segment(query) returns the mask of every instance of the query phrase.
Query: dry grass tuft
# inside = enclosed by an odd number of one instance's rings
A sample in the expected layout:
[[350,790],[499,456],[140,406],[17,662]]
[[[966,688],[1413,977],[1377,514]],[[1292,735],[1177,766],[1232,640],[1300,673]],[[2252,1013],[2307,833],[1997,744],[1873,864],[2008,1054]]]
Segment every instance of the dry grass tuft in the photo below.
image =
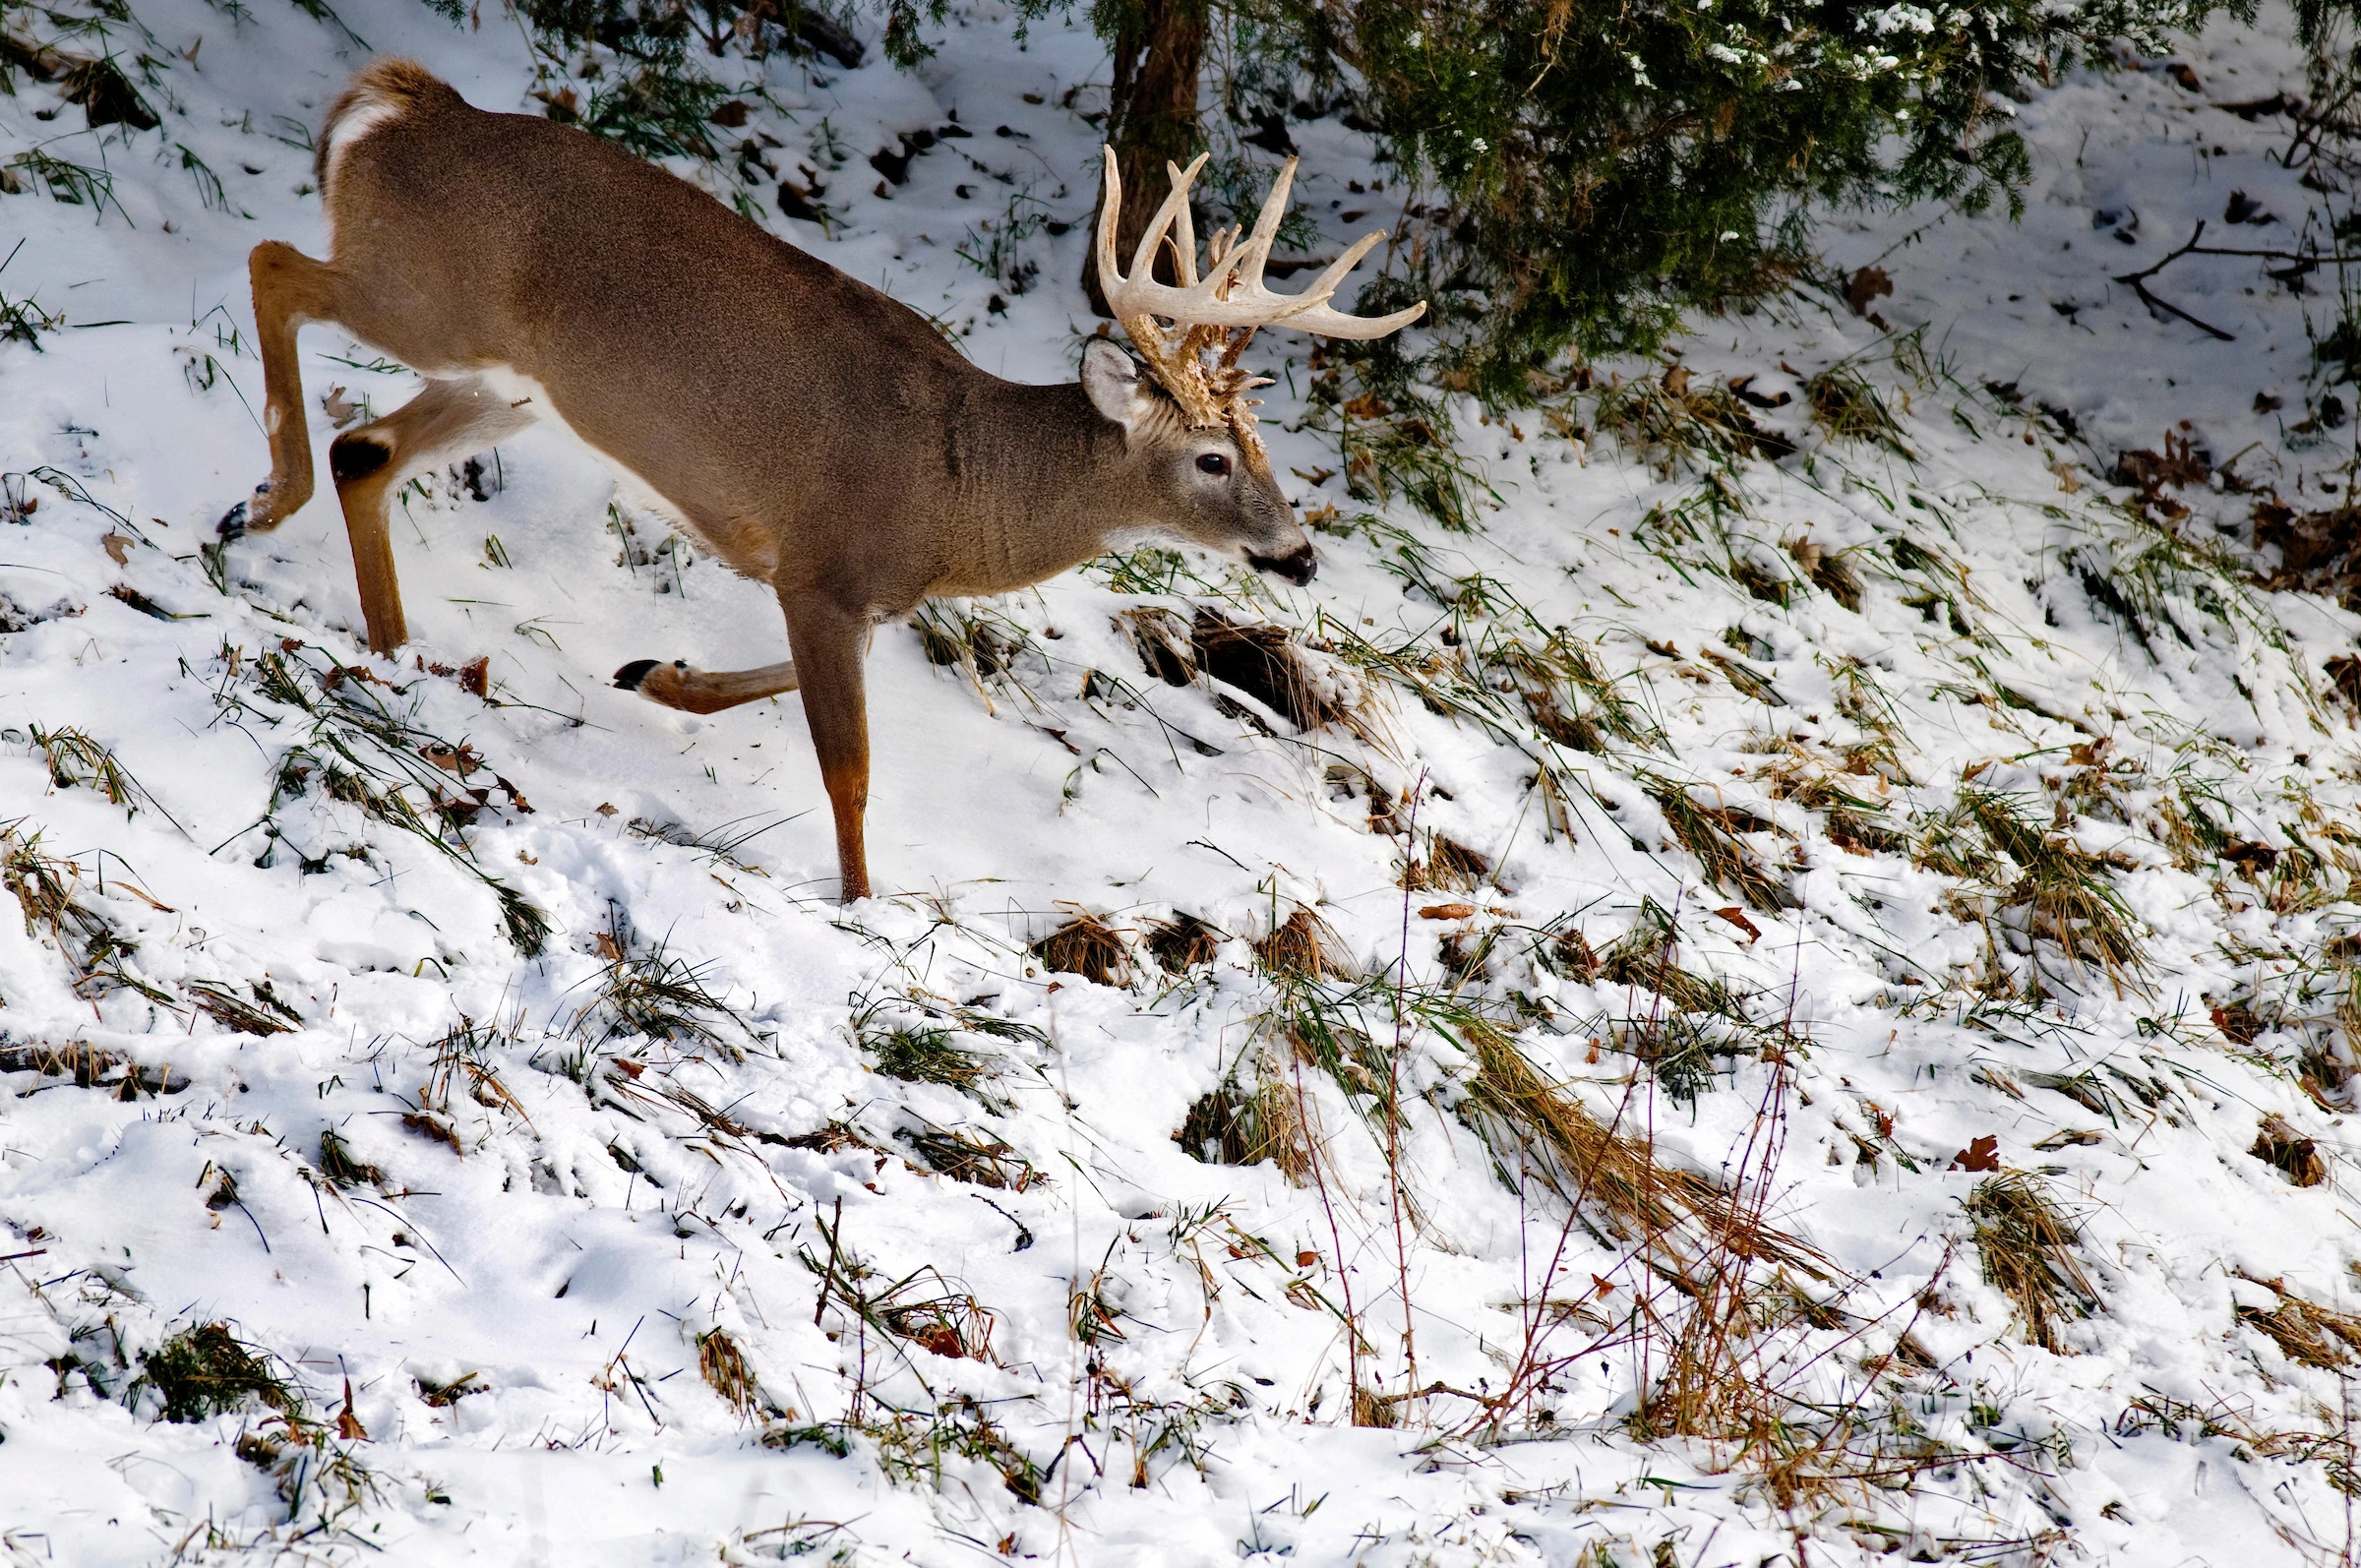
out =
[[186,1329],[142,1357],[142,1373],[134,1388],[152,1387],[162,1399],[161,1419],[188,1424],[244,1408],[250,1400],[258,1400],[289,1418],[298,1416],[302,1404],[289,1385],[236,1338],[224,1322],[209,1322]]
[[186,987],[193,1005],[231,1031],[265,1037],[291,1032],[302,1024],[302,1018],[279,997],[267,980],[250,985],[253,1000],[242,997],[223,984],[199,980]]
[[875,1055],[879,1073],[908,1082],[937,1083],[965,1092],[973,1090],[995,1074],[983,1055],[959,1045],[949,1030],[930,1025],[898,1025],[862,1040]]
[[2361,1348],[2361,1316],[2325,1307],[2288,1293],[2281,1279],[2258,1280],[2241,1272],[2238,1277],[2270,1290],[2279,1297],[2270,1310],[2241,1304],[2234,1309],[2236,1318],[2270,1336],[2289,1359],[2306,1366],[2332,1369],[2351,1364]]
[[1294,1088],[1280,1077],[1266,1055],[1257,1058],[1254,1085],[1249,1089],[1231,1077],[1193,1103],[1173,1139],[1200,1163],[1242,1166],[1271,1162],[1293,1182],[1310,1175],[1313,1159],[1309,1132]]
[[1098,985],[1120,988],[1129,985],[1131,977],[1130,948],[1120,932],[1089,912],[1078,910],[1070,921],[1033,943],[1029,950],[1054,972],[1072,974]]
[[1863,585],[1844,551],[1832,552],[1812,539],[1800,537],[1786,541],[1785,548],[1815,585],[1835,598],[1847,610],[1858,611]]
[[762,1402],[761,1389],[737,1342],[724,1330],[718,1327],[696,1335],[697,1360],[700,1376],[732,1409],[743,1421],[757,1420]]
[[1428,834],[1427,852],[1423,859],[1413,857],[1405,861],[1399,884],[1409,890],[1474,891],[1492,872],[1491,862],[1481,853],[1442,834]]
[[1173,611],[1159,606],[1124,611],[1116,618],[1117,628],[1130,638],[1147,673],[1174,687],[1185,687],[1193,682],[1197,674],[1196,655],[1188,622]]
[[177,1013],[183,1009],[166,993],[133,974],[126,963],[138,951],[135,943],[122,936],[104,914],[91,907],[80,895],[81,868],[76,861],[52,858],[39,849],[41,834],[36,830],[29,837],[19,834],[22,821],[0,824],[0,884],[18,899],[29,936],[45,930],[73,969],[76,994],[90,998],[116,988],[128,989]]
[[30,727],[30,743],[42,753],[53,785],[58,788],[88,787],[98,790],[111,804],[123,807],[133,814],[143,805],[154,807],[153,798],[119,762],[108,748],[80,729],[71,726],[49,731],[36,724]]
[[1144,941],[1147,950],[1167,973],[1178,975],[1199,966],[1211,964],[1218,953],[1223,936],[1218,931],[1196,916],[1177,911],[1171,918],[1152,923]]
[[1902,440],[1902,428],[1873,387],[1855,369],[1838,364],[1808,379],[1804,389],[1814,422],[1834,440],[1869,440],[1885,445],[1904,458],[1914,460],[1914,455]]
[[52,1077],[71,1077],[78,1088],[112,1088],[117,1098],[130,1101],[141,1095],[176,1095],[187,1091],[192,1081],[184,1074],[175,1074],[168,1063],[158,1068],[146,1067],[122,1055],[80,1043],[58,1046],[31,1043],[0,1046],[0,1073],[33,1072]]
[[1274,977],[1314,980],[1324,976],[1348,980],[1355,974],[1341,955],[1346,951],[1341,936],[1309,908],[1300,906],[1253,948],[1262,967]]
[[1305,658],[1304,651],[1289,629],[1277,625],[1236,623],[1210,608],[1198,608],[1189,630],[1196,670],[1216,681],[1247,694],[1302,731],[1317,730],[1345,716],[1349,708],[1334,690],[1335,682]]
[[2041,1177],[2014,1170],[1986,1177],[1975,1186],[1964,1204],[1981,1259],[1983,1279],[2011,1300],[2028,1342],[2054,1354],[2067,1354],[2057,1336],[2058,1325],[2069,1317],[2087,1317],[2097,1305],[2097,1295],[2075,1253],[2081,1239],[2079,1226],[2053,1202]]
[[343,1137],[333,1127],[323,1130],[316,1167],[327,1179],[340,1189],[363,1185],[383,1186],[386,1180],[385,1173],[380,1168],[355,1158]]
[[[710,964],[692,964],[671,955],[664,940],[639,948],[630,923],[619,909],[612,909],[608,930],[597,935],[597,951],[606,961],[594,1007],[603,1009],[607,1021],[602,1041],[627,1036],[715,1048],[734,1055],[735,1051],[721,1026],[728,1022],[744,1032],[744,1023],[706,982]],[[590,1016],[587,1009],[577,1027]]]
[[2143,973],[2148,963],[2137,936],[2138,921],[2114,883],[2117,862],[2085,850],[2068,834],[2047,829],[2007,795],[1964,788],[1955,807],[1929,823],[1915,856],[1921,867],[1984,884],[1974,896],[1952,895],[1952,910],[1961,919],[1982,922],[1995,944],[2012,937],[2020,950],[2033,952],[2043,943],[2063,954],[2077,973],[2095,966],[2120,984]]
[[1705,877],[1714,886],[1736,894],[1757,910],[1774,911],[1797,905],[1783,876],[1770,867],[1739,837],[1739,833],[1762,830],[1770,825],[1737,809],[1707,807],[1696,800],[1686,785],[1661,775],[1643,772],[1638,779],[1661,810],[1672,836],[1695,857]]
[[953,1179],[990,1188],[1022,1192],[1045,1177],[1006,1142],[989,1134],[938,1128],[930,1124],[919,1130],[901,1133],[927,1168]]
[[1463,1022],[1457,1031],[1478,1064],[1468,1086],[1473,1110],[1494,1121],[1517,1150],[1544,1155],[1545,1177],[1570,1201],[1596,1203],[1619,1237],[1652,1236],[1668,1244],[1674,1257],[1717,1249],[1734,1258],[1785,1262],[1814,1269],[1818,1255],[1806,1242],[1766,1226],[1703,1175],[1660,1166],[1645,1144],[1603,1125],[1577,1099],[1550,1081],[1525,1057],[1508,1035],[1493,1027]]

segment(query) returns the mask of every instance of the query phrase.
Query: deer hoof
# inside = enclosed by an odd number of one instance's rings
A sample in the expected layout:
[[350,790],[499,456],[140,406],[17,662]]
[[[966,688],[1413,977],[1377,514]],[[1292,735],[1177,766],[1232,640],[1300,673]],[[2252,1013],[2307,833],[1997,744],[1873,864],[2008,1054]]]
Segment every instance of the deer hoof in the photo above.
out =
[[636,692],[644,697],[664,705],[695,711],[708,710],[688,699],[686,681],[692,670],[685,660],[666,662],[644,658],[628,664],[615,672],[614,685],[619,689]]
[[234,541],[250,533],[266,532],[276,527],[278,518],[268,514],[268,500],[272,487],[269,480],[257,485],[252,496],[229,509],[216,524],[216,533],[225,542]]

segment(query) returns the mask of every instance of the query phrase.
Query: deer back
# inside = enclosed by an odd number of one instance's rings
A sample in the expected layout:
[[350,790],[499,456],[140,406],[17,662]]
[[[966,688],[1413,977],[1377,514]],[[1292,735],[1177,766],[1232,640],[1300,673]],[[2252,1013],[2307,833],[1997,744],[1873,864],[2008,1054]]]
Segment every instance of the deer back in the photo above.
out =
[[574,433],[656,496],[734,570],[782,586],[817,586],[865,608],[903,609],[929,591],[979,591],[1042,577],[1094,553],[1091,541],[1005,535],[1022,499],[1088,489],[1088,468],[1121,459],[1120,431],[1096,414],[1079,387],[1017,387],[973,368],[916,312],[766,232],[693,185],[583,133],[531,116],[478,111],[422,70],[390,62],[367,71],[331,114],[321,167],[349,331],[431,377],[483,374]]

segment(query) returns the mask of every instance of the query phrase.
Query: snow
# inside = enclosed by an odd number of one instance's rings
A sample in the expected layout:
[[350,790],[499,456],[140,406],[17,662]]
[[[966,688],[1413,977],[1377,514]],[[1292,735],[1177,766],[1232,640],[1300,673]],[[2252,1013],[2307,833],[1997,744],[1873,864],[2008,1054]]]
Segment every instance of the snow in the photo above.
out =
[[[330,498],[234,546],[208,580],[212,522],[263,475],[244,253],[265,237],[325,248],[301,127],[311,126],[362,53],[303,16],[153,0],[162,130],[109,140],[31,118],[43,90],[0,102],[0,137],[95,164],[114,199],[103,209],[0,197],[1,289],[64,325],[0,352],[0,467],[25,525],[0,529],[0,821],[127,947],[93,960],[89,932],[0,919],[0,1531],[14,1561],[92,1564],[290,1555],[438,1563],[1057,1557],[1090,1564],[2325,1560],[2348,1548],[2344,1386],[2289,1358],[2254,1319],[2350,1302],[2348,1101],[2301,1058],[2350,1061],[2356,747],[2323,662],[2354,648],[2361,621],[2330,598],[2240,587],[2250,495],[2185,486],[2179,545],[2124,513],[2114,454],[2171,431],[2303,511],[2335,505],[2344,436],[2306,446],[2311,329],[2332,320],[2327,284],[2293,296],[2255,258],[2184,257],[2149,281],[2232,342],[2149,310],[2116,276],[2157,261],[2206,219],[2223,245],[2281,249],[2330,199],[2276,165],[2283,123],[2211,106],[2302,90],[2284,14],[2201,40],[2193,92],[2161,61],[2068,77],[2015,108],[2035,166],[2024,221],[1936,211],[1829,215],[1830,288],[1698,322],[1680,359],[1699,388],[1752,374],[1760,426],[1801,449],[1699,469],[1462,409],[1462,449],[1499,498],[1457,535],[1350,497],[1328,437],[1301,427],[1307,344],[1270,333],[1268,443],[1307,508],[1336,507],[1309,588],[1249,577],[1201,556],[1103,564],[967,610],[1023,636],[1005,675],[933,663],[911,629],[881,627],[869,658],[878,900],[840,909],[831,829],[793,696],[704,718],[611,690],[604,673],[634,658],[766,664],[785,654],[766,590],[665,548],[595,461],[546,430],[505,445],[480,481],[430,476],[395,520],[413,645],[370,661]],[[835,226],[771,226],[958,332],[979,365],[1027,382],[1070,376],[1096,134],[1077,114],[1105,70],[1088,32],[968,7],[910,75],[780,61],[751,123],[822,174]],[[1441,937],[1496,934],[1461,989],[1601,1119],[1746,1194],[1824,1260],[1790,1280],[1840,1327],[1769,1340],[1766,1378],[1932,1457],[1907,1484],[1785,1498],[1727,1443],[1633,1434],[1641,1387],[1663,1371],[1664,1334],[1605,1334],[1519,1302],[1576,1299],[1609,1328],[1663,1278],[1606,1232],[1569,1225],[1538,1168],[1509,1173],[1467,1099],[1478,1041],[1392,1010],[1451,993]],[[2012,797],[2124,902],[2142,970],[2041,953],[2047,996],[1977,1003],[2004,886],[1831,837],[1833,815],[1778,783],[1821,778],[1915,837],[1976,790]],[[1530,723],[1453,718],[1352,640],[1457,658],[1564,627],[1665,744],[1553,745]],[[1144,673],[1124,612],[1267,616],[1330,650],[1310,656],[1359,705],[1350,723],[1302,734],[1267,704]],[[1539,961],[1562,931],[1598,951],[1667,911],[1682,966],[1746,993],[1745,1026],[1692,1107],[1620,1049],[1662,1013],[1630,985]],[[1968,1224],[1982,1136],[2081,1226],[2091,1314],[2029,1344]],[[1399,1073],[1404,1114],[1390,1167],[1372,1097],[1272,1045],[1274,1017],[1306,995],[1258,967],[1252,944],[1311,909],[1362,978],[1314,984]],[[1321,1148],[1316,1177],[1200,1161],[1179,1145],[1193,1104],[1259,1055],[1299,1092]],[[313,1442],[269,1407],[159,1420],[146,1356],[194,1325],[223,1321],[298,1392]],[[1188,977],[1137,958],[1126,988],[1050,971],[1028,947],[1079,910],[1133,935],[1185,911],[1226,934],[1217,960]],[[450,29],[421,6],[350,18],[372,46],[413,54],[492,108],[533,109],[519,33]],[[1767,908],[1710,884],[1667,821],[1657,779],[1773,825],[1739,831],[1792,895]],[[1462,1394],[1404,1400],[1393,1428],[1348,1424],[1346,1301],[1368,1349],[1362,1378],[1382,1393],[1504,1388],[1532,1322],[1560,1357],[1549,1386],[1481,1433]],[[339,745],[429,785],[487,792],[442,849],[331,791]],[[395,407],[416,384],[331,329],[304,339],[314,437],[330,440],[332,398]],[[1393,178],[1334,122],[1296,126],[1302,198],[1330,244],[1348,182]],[[725,1000],[668,1040],[602,1002],[618,953]],[[1850,367],[1900,424],[1892,442],[1837,441],[1815,430],[1806,382]],[[992,1074],[968,1091],[877,1070],[890,1029],[948,1030]],[[2170,824],[2209,802],[2231,848],[2322,859],[2308,884],[2176,850]],[[35,735],[87,735],[137,787],[58,786]],[[1495,868],[1482,884],[1416,892],[1400,884],[1436,832]],[[930,1131],[1006,1144],[997,1187],[926,1170]],[[979,255],[1023,197],[1068,230],[1020,242],[1019,293]],[[867,151],[956,120],[976,132],[911,158],[908,184],[877,183]],[[2279,1125],[2315,1143],[2327,1179],[2304,1187],[2248,1151]],[[749,1363],[752,1413],[699,1373],[718,1330]],[[1858,610],[1801,580],[1802,540],[1860,578]],[[504,933],[500,886],[549,917],[537,957]],[[946,1356],[878,1314],[929,1300]],[[1869,265],[1882,332],[1843,302],[1844,280]],[[1797,581],[1786,604],[1749,594],[1733,565]],[[243,1029],[195,1004],[201,983],[244,1007]],[[35,1057],[103,1053],[96,1084]],[[1370,830],[1372,787],[1414,838]],[[2274,223],[2222,221],[2233,189]]]

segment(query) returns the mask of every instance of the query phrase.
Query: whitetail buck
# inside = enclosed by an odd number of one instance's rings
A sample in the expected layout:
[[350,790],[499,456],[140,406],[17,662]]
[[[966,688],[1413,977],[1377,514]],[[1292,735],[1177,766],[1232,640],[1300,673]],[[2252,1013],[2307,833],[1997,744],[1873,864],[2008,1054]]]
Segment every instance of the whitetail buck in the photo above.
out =
[[[561,425],[606,459],[629,494],[737,572],[773,587],[785,616],[793,661],[729,673],[641,659],[617,672],[617,685],[673,707],[703,713],[800,688],[836,827],[843,898],[868,895],[863,830],[869,764],[862,663],[871,627],[935,595],[994,594],[1035,583],[1100,554],[1115,535],[1159,530],[1305,583],[1316,562],[1258,442],[1240,356],[1256,326],[1277,324],[1339,337],[1377,337],[1415,321],[1423,305],[1375,320],[1339,314],[1325,302],[1381,234],[1367,236],[1296,296],[1269,293],[1260,277],[1288,199],[1292,160],[1243,243],[1224,230],[1200,277],[1187,190],[1203,159],[1172,174],[1173,189],[1123,275],[1113,253],[1120,186],[1111,151],[1096,253],[1108,299],[1147,366],[1103,337],[1085,344],[1079,385],[1016,386],[976,369],[917,313],[774,237],[690,184],[585,134],[533,116],[480,112],[416,63],[391,58],[364,68],[327,114],[317,157],[333,254],[319,262],[278,241],[258,245],[249,262],[267,386],[272,476],[220,523],[224,536],[275,528],[310,499],[314,477],[295,348],[299,325],[327,321],[426,377],[426,388],[399,410],[336,437],[329,457],[351,543],[370,647],[388,654],[406,639],[386,517],[392,491],[408,475],[486,449],[540,419]],[[1178,284],[1157,283],[1152,267],[1169,240]]]

